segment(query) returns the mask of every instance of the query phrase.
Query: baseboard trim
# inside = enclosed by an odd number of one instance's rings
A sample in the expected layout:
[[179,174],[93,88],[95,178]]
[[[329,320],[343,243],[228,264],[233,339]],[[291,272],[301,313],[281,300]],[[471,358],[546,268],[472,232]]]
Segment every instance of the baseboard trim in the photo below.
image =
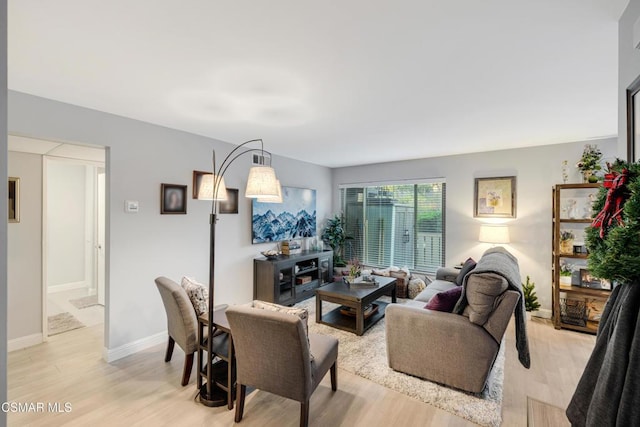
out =
[[44,342],[42,333],[38,333],[30,335],[21,337],[7,341],[7,351],[10,352],[22,349],[36,345]]
[[552,311],[548,309],[540,309],[535,312],[532,312],[532,316],[546,319],[551,319],[552,317]]
[[78,282],[74,282],[63,284],[51,286],[48,287],[47,292],[48,293],[54,293],[66,291],[70,290],[83,288],[87,287],[85,281],[80,281]]
[[115,348],[113,349],[103,348],[103,359],[108,363],[115,361],[159,344],[167,342],[168,336],[167,330],[148,337],[142,338]]

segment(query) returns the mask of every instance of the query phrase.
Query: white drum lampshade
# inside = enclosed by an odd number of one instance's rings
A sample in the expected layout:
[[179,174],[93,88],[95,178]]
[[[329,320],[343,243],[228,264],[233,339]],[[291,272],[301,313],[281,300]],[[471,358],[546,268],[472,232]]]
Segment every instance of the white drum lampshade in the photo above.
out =
[[482,242],[496,244],[506,244],[510,243],[509,229],[508,229],[507,225],[501,224],[482,224],[480,227],[479,241]]
[[278,197],[279,187],[274,169],[268,166],[255,166],[250,169],[246,187],[245,196],[249,198]]
[[282,191],[280,181],[276,179],[278,194],[277,196],[266,196],[258,197],[257,200],[258,202],[267,203],[283,203]]
[[217,190],[217,194],[214,198],[214,181],[216,182],[218,181],[218,177],[214,180],[215,174],[206,174],[202,176],[201,181],[197,196],[199,200],[206,200],[227,201],[227,191],[224,179],[224,177],[220,177],[219,180],[220,181]]

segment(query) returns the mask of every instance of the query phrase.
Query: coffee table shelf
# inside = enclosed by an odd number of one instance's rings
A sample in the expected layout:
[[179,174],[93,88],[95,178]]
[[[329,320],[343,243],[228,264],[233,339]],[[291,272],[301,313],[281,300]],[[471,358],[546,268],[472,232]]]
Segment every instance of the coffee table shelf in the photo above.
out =
[[[340,311],[342,307],[339,307],[323,315],[321,323],[340,329],[351,332],[354,332],[356,328],[356,317],[342,314]],[[371,327],[385,315],[385,311],[388,303],[383,301],[375,301],[378,308],[377,312],[364,319],[364,331],[368,330]]]

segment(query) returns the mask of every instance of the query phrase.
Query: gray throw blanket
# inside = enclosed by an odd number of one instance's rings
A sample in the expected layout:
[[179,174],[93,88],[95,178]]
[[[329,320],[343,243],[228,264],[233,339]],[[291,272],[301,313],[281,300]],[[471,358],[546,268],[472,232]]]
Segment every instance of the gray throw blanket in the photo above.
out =
[[468,273],[464,280],[462,294],[453,312],[459,314],[463,314],[465,308],[468,304],[466,296],[466,290],[467,280],[472,274],[487,273],[493,273],[503,277],[507,282],[510,289],[520,293],[520,298],[515,308],[516,332],[516,347],[518,351],[519,360],[525,368],[530,368],[530,357],[526,327],[526,322],[524,297],[518,263],[517,259],[505,249],[502,247],[496,247],[487,250],[479,261],[475,269]]
[[605,307],[600,323],[594,349],[566,412],[568,418],[573,426],[628,426],[637,425],[640,418],[640,318],[640,282],[618,286],[613,290]]

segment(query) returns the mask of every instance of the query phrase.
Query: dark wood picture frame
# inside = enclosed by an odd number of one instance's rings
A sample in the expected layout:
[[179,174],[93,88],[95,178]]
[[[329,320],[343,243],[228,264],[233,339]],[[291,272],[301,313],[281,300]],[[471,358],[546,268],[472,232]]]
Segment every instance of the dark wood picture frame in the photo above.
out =
[[198,195],[202,178],[205,175],[210,175],[211,173],[212,172],[208,172],[195,170],[193,171],[192,192],[192,199],[198,199]]
[[516,187],[516,176],[475,178],[474,193],[474,218],[516,218],[516,200],[517,196]]
[[626,93],[627,133],[627,161],[632,162],[639,160],[640,156],[640,96],[637,95],[640,93],[640,76],[638,76],[631,85],[627,88]]
[[14,177],[8,177],[8,223],[20,223],[20,178]]
[[161,195],[160,206],[161,214],[187,214],[187,185],[169,184],[161,183]]
[[219,201],[218,210],[219,214],[238,214],[239,194],[239,190],[232,188],[227,188],[227,201]]

